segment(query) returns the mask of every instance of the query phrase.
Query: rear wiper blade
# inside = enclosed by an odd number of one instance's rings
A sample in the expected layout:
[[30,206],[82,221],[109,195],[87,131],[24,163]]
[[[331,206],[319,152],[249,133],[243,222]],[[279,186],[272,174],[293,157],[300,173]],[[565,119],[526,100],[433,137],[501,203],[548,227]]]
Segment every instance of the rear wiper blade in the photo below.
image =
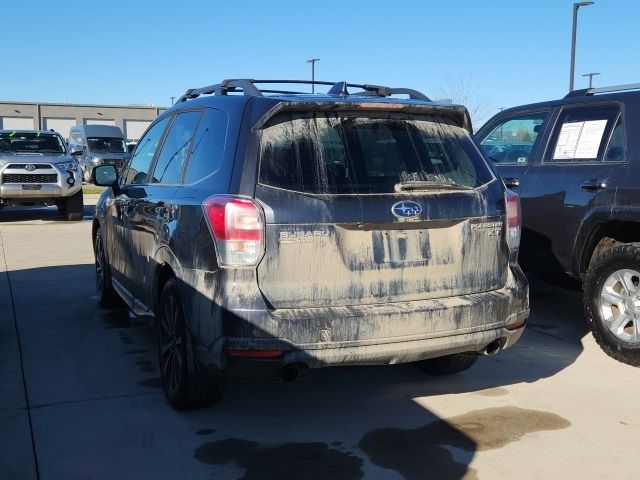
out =
[[431,181],[423,181],[417,180],[415,181],[406,181],[395,184],[394,189],[397,192],[416,190],[439,190],[443,189],[452,190],[472,190],[473,188],[469,186],[454,183]]

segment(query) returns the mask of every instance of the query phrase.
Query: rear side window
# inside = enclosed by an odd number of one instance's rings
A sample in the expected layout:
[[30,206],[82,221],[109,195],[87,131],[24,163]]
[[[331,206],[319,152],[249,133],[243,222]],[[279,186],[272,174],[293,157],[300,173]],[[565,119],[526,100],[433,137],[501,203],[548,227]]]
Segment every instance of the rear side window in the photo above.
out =
[[225,112],[214,109],[207,109],[196,133],[194,139],[192,146],[192,152],[189,159],[185,175],[184,183],[188,184],[196,182],[208,176],[218,172],[221,169],[224,155],[228,120]]
[[[565,108],[560,115],[551,139],[550,146],[546,159],[547,162],[573,162],[571,163],[601,161],[605,156],[605,150],[615,125],[620,124],[620,108],[614,105],[595,105],[589,106]],[[624,157],[624,151],[619,151],[612,151],[610,155],[614,161]],[[623,133],[620,128],[613,139],[618,147]]]
[[538,135],[542,129],[548,113],[544,112],[537,112],[510,118],[502,120],[492,128],[488,135],[481,140],[481,145],[485,153],[494,162],[498,164],[528,164],[534,146],[538,143]]
[[618,162],[626,160],[626,140],[625,129],[622,117],[622,115],[620,115],[615,126],[608,146],[604,158],[605,161]]
[[392,114],[370,115],[323,112],[310,113],[287,113],[276,116],[260,132],[260,183],[289,190],[319,194],[327,193],[342,194],[393,193],[404,183],[417,181],[454,187],[474,188],[492,180],[492,175],[475,148],[466,131],[441,118]]
[[201,115],[201,111],[193,111],[178,114],[171,126],[158,157],[150,182],[152,183],[177,184],[180,182],[185,159],[187,156],[192,139],[199,119]]

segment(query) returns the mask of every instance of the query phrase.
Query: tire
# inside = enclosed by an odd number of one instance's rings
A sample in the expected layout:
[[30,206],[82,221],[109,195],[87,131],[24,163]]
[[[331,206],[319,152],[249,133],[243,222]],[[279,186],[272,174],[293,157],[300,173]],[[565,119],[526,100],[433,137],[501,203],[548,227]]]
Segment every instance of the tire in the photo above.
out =
[[68,221],[78,221],[82,220],[84,211],[83,198],[82,189],[69,197],[63,198],[58,208],[60,213],[65,216]]
[[596,341],[607,355],[619,361],[640,368],[640,244],[626,244],[609,249],[593,261],[585,277],[583,298],[585,319]]
[[429,359],[417,362],[415,364],[419,369],[426,373],[433,375],[448,375],[460,373],[472,367],[478,359],[479,356],[458,354],[451,355]]
[[100,307],[104,309],[111,309],[121,307],[124,303],[115,290],[112,285],[109,266],[104,251],[104,244],[102,228],[98,228],[95,240],[95,258],[96,280],[96,291],[97,301]]
[[167,399],[173,408],[180,410],[210,406],[220,399],[223,389],[223,378],[217,377],[205,376],[198,371],[194,358],[189,333],[185,322],[183,305],[177,281],[174,277],[166,282],[161,294],[158,311],[158,356],[163,388]]
[[58,204],[57,202],[57,208],[60,216],[67,217],[66,202],[63,200],[61,200]]

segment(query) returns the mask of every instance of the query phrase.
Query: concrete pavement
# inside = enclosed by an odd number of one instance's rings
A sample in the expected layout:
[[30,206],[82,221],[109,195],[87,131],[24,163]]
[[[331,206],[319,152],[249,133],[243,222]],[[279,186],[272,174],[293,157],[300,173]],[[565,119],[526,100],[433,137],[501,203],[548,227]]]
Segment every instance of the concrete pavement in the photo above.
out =
[[0,478],[133,478],[296,478],[341,479],[364,478],[414,479],[433,478],[637,478],[640,465],[636,452],[640,431],[640,370],[609,360],[585,331],[579,293],[534,282],[530,324],[519,344],[498,356],[483,358],[471,370],[454,377],[428,377],[410,366],[326,369],[291,384],[274,381],[230,381],[221,402],[209,409],[177,413],[168,406],[160,388],[151,328],[132,320],[126,311],[103,312],[95,304],[90,222],[65,222],[57,219],[55,209],[0,210]]

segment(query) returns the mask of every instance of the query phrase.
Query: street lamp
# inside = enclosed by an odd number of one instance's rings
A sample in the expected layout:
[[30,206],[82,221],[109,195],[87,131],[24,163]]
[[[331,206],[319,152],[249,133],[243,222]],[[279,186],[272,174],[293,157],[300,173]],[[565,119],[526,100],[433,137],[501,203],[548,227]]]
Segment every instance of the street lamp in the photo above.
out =
[[573,13],[572,36],[571,56],[570,77],[570,85],[569,90],[570,92],[574,90],[574,81],[575,59],[576,42],[577,20],[578,11],[581,6],[589,6],[595,3],[592,1],[588,1],[584,2],[578,2],[573,4]]
[[321,59],[318,58],[314,58],[307,60],[307,63],[311,63],[312,67],[312,93],[315,93],[315,63]]
[[598,72],[592,72],[590,73],[584,74],[581,76],[585,77],[589,77],[589,87],[587,88],[591,89],[592,87],[592,80],[593,76],[596,76],[601,74]]

